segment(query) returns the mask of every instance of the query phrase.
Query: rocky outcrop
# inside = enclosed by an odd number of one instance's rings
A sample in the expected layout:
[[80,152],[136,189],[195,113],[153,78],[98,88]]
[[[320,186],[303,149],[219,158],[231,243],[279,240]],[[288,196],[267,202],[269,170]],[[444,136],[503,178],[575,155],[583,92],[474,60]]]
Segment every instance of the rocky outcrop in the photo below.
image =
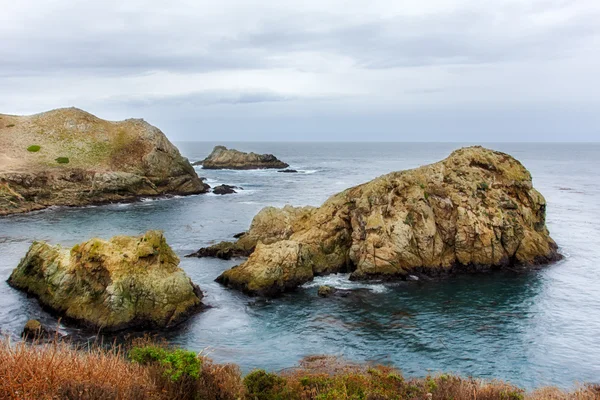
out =
[[208,192],[208,185],[204,184],[186,158],[182,157],[177,149],[160,130],[142,120],[131,119],[119,122],[105,121],[76,108],[56,110],[31,116],[0,115],[0,215],[43,209],[52,206],[80,206],[113,202],[131,201],[143,197],[196,194]]
[[181,322],[194,312],[201,308],[202,293],[179,266],[179,259],[169,246],[161,232],[150,231],[140,237],[116,236],[109,240],[92,239],[69,250],[42,242],[34,242],[8,280],[9,284],[36,297],[42,305],[60,315],[92,328],[113,331],[128,328],[169,328]]
[[227,260],[233,257],[247,257],[253,252],[259,240],[264,244],[270,244],[284,239],[288,239],[295,231],[302,229],[312,214],[315,212],[316,208],[312,207],[293,207],[288,205],[280,209],[273,207],[267,207],[261,210],[254,218],[248,232],[240,233],[235,236],[239,239],[235,242],[222,242],[209,247],[199,249],[197,252],[188,255],[185,257],[215,257]]
[[218,195],[233,194],[237,193],[236,189],[240,189],[239,187],[223,184],[213,188],[213,193]]
[[[343,271],[352,271],[351,279],[393,278],[405,279],[409,276],[439,276],[454,272],[464,272],[543,264],[560,258],[555,242],[551,239],[545,224],[546,203],[542,195],[533,188],[531,176],[522,164],[507,154],[479,147],[468,147],[456,151],[443,161],[411,170],[391,173],[333,196],[319,208],[294,215],[283,224],[281,220],[282,211],[270,209],[261,211],[261,229],[253,231],[251,243],[256,244],[247,261],[223,273],[217,281],[251,294],[276,295],[311,280],[314,276]],[[274,235],[265,217],[271,215],[279,235]]]
[[202,161],[194,163],[194,165],[202,165],[204,169],[235,169],[239,170],[260,169],[279,169],[286,168],[290,165],[279,160],[273,154],[265,154],[247,153],[232,149],[228,149],[224,146],[216,146],[210,155]]
[[298,173],[298,171],[293,169],[283,169],[285,170],[280,170],[277,172],[284,173]]

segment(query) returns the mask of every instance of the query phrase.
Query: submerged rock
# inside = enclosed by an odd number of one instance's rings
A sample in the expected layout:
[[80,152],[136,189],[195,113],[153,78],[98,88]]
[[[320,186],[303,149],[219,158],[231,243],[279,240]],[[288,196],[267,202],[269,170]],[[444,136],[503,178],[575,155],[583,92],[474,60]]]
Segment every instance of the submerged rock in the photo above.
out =
[[285,170],[280,170],[277,172],[284,173],[298,173],[298,171],[294,169],[283,169]]
[[0,115],[0,215],[4,215],[42,209],[52,206],[80,206],[113,202],[132,201],[142,197],[197,194],[207,192],[209,188],[197,175],[193,167],[159,129],[140,119],[131,119],[119,122],[105,121],[77,108],[55,110],[30,116]]
[[202,165],[204,169],[239,169],[243,170],[254,169],[279,169],[286,168],[290,165],[279,160],[273,154],[265,154],[247,153],[232,149],[228,149],[224,146],[216,146],[208,157],[201,161],[194,163],[194,165]]
[[252,223],[260,216],[262,230],[250,228],[251,239],[244,237],[230,246],[243,245],[247,251],[256,244],[247,261],[223,273],[217,281],[254,295],[275,295],[311,280],[314,276],[351,270],[351,279],[395,278],[405,279],[409,276],[439,276],[454,272],[465,272],[504,268],[519,265],[528,266],[560,259],[555,242],[551,239],[545,224],[546,201],[533,187],[530,173],[516,160],[507,154],[479,147],[469,147],[455,151],[445,160],[415,169],[391,173],[333,196],[317,209],[312,208],[302,213],[301,217],[282,219],[283,210],[267,209],[260,212]]
[[92,328],[113,331],[128,328],[166,328],[174,326],[201,308],[202,293],[179,266],[179,259],[169,246],[161,232],[151,231],[139,237],[117,236],[107,241],[100,239],[92,239],[69,250],[42,242],[34,242],[8,280],[9,284],[36,297],[42,305],[61,315]]
[[231,194],[237,193],[235,189],[239,189],[238,187],[224,184],[223,184],[213,188],[213,193],[216,194],[220,195]]

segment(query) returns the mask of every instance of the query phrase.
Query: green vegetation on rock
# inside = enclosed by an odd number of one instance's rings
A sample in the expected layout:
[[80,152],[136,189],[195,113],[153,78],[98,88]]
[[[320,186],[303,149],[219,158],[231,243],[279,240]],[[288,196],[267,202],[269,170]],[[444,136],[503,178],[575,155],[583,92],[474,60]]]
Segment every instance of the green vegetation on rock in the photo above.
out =
[[59,157],[55,159],[56,162],[60,164],[68,164],[70,161],[68,157]]
[[150,345],[140,347],[133,347],[129,353],[129,358],[133,361],[142,365],[157,364],[163,369],[163,375],[167,378],[174,382],[178,382],[183,378],[188,378],[197,379],[200,375],[202,364],[201,360],[196,353],[179,349],[166,349],[158,346]]
[[37,145],[32,145],[27,148],[27,151],[32,152],[39,152],[41,148],[41,146]]

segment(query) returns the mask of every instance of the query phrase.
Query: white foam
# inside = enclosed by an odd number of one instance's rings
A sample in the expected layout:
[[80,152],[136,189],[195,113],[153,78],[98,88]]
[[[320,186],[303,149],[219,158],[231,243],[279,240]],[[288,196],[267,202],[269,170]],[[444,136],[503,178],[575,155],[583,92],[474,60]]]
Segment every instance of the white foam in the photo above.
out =
[[344,274],[333,274],[325,276],[315,277],[313,281],[302,285],[303,288],[312,288],[326,285],[334,287],[338,289],[354,290],[355,289],[367,289],[375,293],[386,293],[389,289],[384,284],[378,283],[360,282],[350,281],[349,278],[350,274],[346,273]]

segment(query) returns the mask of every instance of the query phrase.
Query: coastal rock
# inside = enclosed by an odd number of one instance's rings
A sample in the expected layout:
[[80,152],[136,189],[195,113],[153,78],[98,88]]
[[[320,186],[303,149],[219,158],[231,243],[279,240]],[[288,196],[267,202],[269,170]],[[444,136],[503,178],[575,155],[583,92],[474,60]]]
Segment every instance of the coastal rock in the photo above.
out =
[[159,129],[142,120],[132,119],[119,122],[105,121],[77,108],[55,110],[30,116],[0,115],[0,203],[0,215],[5,215],[42,209],[52,206],[80,206],[113,202],[133,201],[141,197],[199,194],[208,191],[208,186],[200,179],[187,159],[181,156],[178,150]]
[[284,173],[298,173],[298,171],[293,169],[283,169],[285,170],[280,170],[277,172]]
[[240,170],[259,169],[279,169],[286,168],[290,165],[279,160],[273,154],[265,154],[247,153],[232,149],[228,149],[224,146],[216,146],[208,157],[202,161],[194,163],[193,165],[202,165],[204,169],[236,169]]
[[63,336],[55,330],[53,330],[43,325],[40,321],[33,319],[30,320],[28,320],[23,329],[21,336],[22,337],[28,340],[33,341],[48,340],[56,337],[57,338]]
[[213,193],[216,194],[220,195],[231,194],[237,193],[235,189],[239,189],[238,187],[224,184],[223,184],[213,188]]
[[238,239],[236,242],[221,242],[212,246],[200,249],[196,252],[188,255],[185,257],[215,257],[227,260],[233,257],[247,257],[253,252],[259,240],[264,244],[268,244],[289,238],[294,232],[305,228],[305,225],[316,208],[312,207],[294,207],[287,205],[280,209],[273,207],[267,207],[263,209],[254,217],[248,232],[241,233],[236,235]]
[[69,250],[42,242],[34,242],[26,255],[11,275],[8,282],[11,286],[35,296],[41,304],[60,315],[92,328],[113,331],[128,328],[166,328],[174,326],[202,307],[202,293],[179,266],[179,259],[169,246],[161,232],[150,231],[140,237],[116,236],[109,240],[92,239]]
[[336,292],[336,288],[327,285],[323,285],[318,288],[318,292],[317,293],[319,297],[329,297],[335,293]]
[[[470,147],[456,150],[445,160],[415,169],[391,173],[332,196],[319,209],[312,209],[299,220],[292,219],[287,231],[278,225],[277,232],[290,232],[285,235],[273,235],[270,230],[255,231],[252,240],[258,244],[246,262],[225,272],[218,278],[220,282],[254,295],[274,295],[311,280],[313,276],[346,271],[352,272],[351,279],[397,278],[406,279],[409,275],[442,276],[455,272],[468,272],[547,263],[560,258],[555,242],[551,239],[545,224],[546,203],[542,195],[533,188],[531,176],[522,164],[507,154],[479,147]],[[279,225],[278,212],[269,209],[268,214],[274,216],[274,223]],[[261,226],[270,226],[268,221],[262,221]]]

